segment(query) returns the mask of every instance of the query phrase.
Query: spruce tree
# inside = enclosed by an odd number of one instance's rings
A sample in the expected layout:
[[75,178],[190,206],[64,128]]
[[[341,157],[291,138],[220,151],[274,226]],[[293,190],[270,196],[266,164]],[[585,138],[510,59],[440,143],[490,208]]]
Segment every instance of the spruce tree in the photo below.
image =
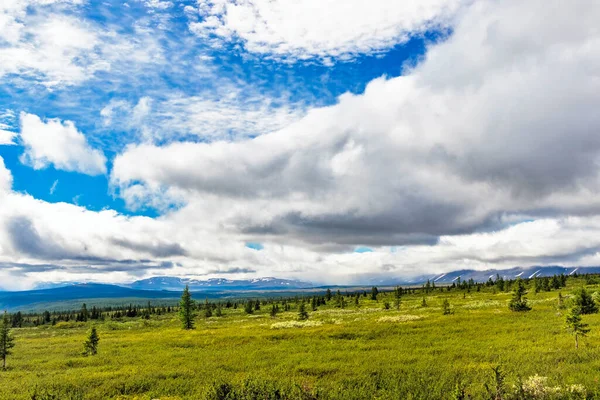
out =
[[194,302],[192,299],[191,294],[187,285],[186,286],[181,297],[179,313],[183,328],[184,329],[188,330],[194,328],[194,312],[193,310],[194,306]]
[[99,337],[97,333],[96,327],[92,327],[88,336],[85,342],[84,343],[84,354],[89,355],[96,355],[98,350]]
[[396,309],[398,310],[400,309],[401,301],[401,291],[402,291],[401,287],[396,287],[394,291],[395,303]]
[[371,290],[371,300],[377,301],[377,296],[379,292],[378,291],[377,287],[373,286]]
[[598,313],[598,307],[595,302],[592,296],[591,296],[583,287],[575,292],[575,295],[573,299],[573,307],[578,309],[578,314],[591,314]]
[[1,325],[0,326],[0,356],[2,359],[3,365],[3,369],[6,369],[6,360],[7,356],[11,354],[11,350],[14,346],[14,339],[10,331],[11,327],[11,321],[8,315],[5,310]]
[[270,314],[271,317],[275,318],[279,310],[277,305],[275,304],[273,304],[271,309]]
[[204,317],[207,318],[211,318],[212,316],[212,305],[210,304],[209,303],[207,299],[205,299],[204,312]]
[[575,343],[577,349],[578,347],[578,336],[585,337],[590,330],[587,324],[583,323],[579,307],[573,307],[569,313],[566,317],[566,322],[567,328],[574,334],[575,338]]
[[451,314],[450,305],[448,299],[444,299],[442,304],[443,314],[443,315],[447,315]]
[[523,280],[519,277],[516,282],[515,288],[513,292],[513,296],[509,304],[509,309],[516,312],[527,311],[531,310],[531,307],[527,303],[525,295],[527,292]]
[[244,310],[246,314],[253,314],[254,310],[254,304],[251,300],[247,300],[249,301],[246,301],[244,306]]
[[298,318],[300,321],[307,320],[309,317],[308,313],[306,310],[305,303],[303,302],[301,302],[299,307]]
[[327,301],[330,301],[332,297],[332,293],[330,289],[328,288],[326,292],[326,297]]

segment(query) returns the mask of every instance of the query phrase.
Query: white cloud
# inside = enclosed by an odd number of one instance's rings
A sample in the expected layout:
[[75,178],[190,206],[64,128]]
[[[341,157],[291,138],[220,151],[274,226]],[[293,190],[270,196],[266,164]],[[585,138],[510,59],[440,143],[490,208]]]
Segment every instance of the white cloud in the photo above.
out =
[[171,1],[151,0],[147,0],[143,3],[149,8],[159,10],[165,10],[170,8],[173,7],[173,3]]
[[58,178],[57,180],[55,180],[49,190],[50,195],[53,195],[55,192],[57,188],[59,182]]
[[306,105],[290,102],[283,92],[279,98],[272,98],[262,95],[249,85],[237,84],[219,78],[216,74],[212,76],[213,81],[218,81],[216,90],[202,91],[192,96],[174,93],[159,99],[143,97],[135,104],[119,99],[112,99],[100,112],[104,126],[117,126],[139,131],[141,140],[145,142],[168,142],[193,135],[206,140],[231,139],[239,139],[275,131],[296,121],[306,114]]
[[580,215],[600,212],[599,192],[600,130],[600,78],[600,39],[594,17],[600,17],[600,6],[584,3],[557,5],[549,10],[545,2],[489,2],[478,2],[461,13],[450,40],[430,48],[424,60],[406,76],[372,81],[363,95],[343,95],[336,106],[310,111],[304,118],[278,131],[238,142],[184,143],[132,146],[115,160],[111,180],[124,197],[159,204],[166,198],[184,198],[189,204],[181,212],[234,233],[263,235],[269,240],[290,241],[322,248],[365,244],[377,246],[397,244],[431,243],[441,236],[502,227],[501,215],[523,213],[561,215]]
[[128,63],[158,63],[162,62],[161,49],[157,45],[157,32],[145,32],[142,27],[137,27],[131,34],[120,34],[110,29],[79,18],[77,12],[83,0],[4,0],[0,7],[0,77],[13,74],[19,78],[15,81],[28,80],[38,82],[51,89],[59,86],[78,84],[92,77],[98,71],[111,72],[118,71]]
[[371,1],[355,0],[307,0],[303,1],[287,0],[274,1],[262,0],[197,0],[201,18],[200,22],[190,21],[190,30],[202,38],[217,38],[217,42],[241,40],[248,52],[270,55],[276,58],[306,59],[316,57],[324,59],[331,57],[350,58],[360,54],[370,54],[383,51],[408,40],[410,36],[421,33],[429,29],[448,26],[449,20],[464,0],[438,0],[400,1],[378,0]]
[[91,175],[97,175],[106,173],[106,158],[102,152],[90,147],[84,135],[76,129],[75,124],[70,121],[62,122],[58,119],[50,119],[45,122],[34,114],[21,113],[21,128],[20,139],[25,149],[21,159],[23,163],[29,165],[35,169],[42,169],[52,165],[57,169],[78,172]]
[[[225,121],[204,110],[244,103],[246,96],[227,104],[202,98],[144,98],[136,103],[115,100],[100,113],[109,125],[127,115],[132,124],[158,126],[152,119],[161,114],[165,132],[149,132],[152,138],[165,139],[173,128],[203,137],[205,143],[149,141],[130,146],[116,158],[110,181],[129,205],[165,208],[175,201],[180,207],[158,218],[128,217],[109,210],[96,212],[71,204],[51,204],[11,190],[12,174],[0,164],[0,263],[13,265],[24,281],[84,279],[120,281],[156,274],[213,276],[216,270],[236,267],[256,269],[255,275],[272,275],[338,283],[353,282],[360,275],[391,273],[405,276],[442,272],[462,268],[487,269],[539,264],[600,265],[600,113],[600,34],[597,28],[600,4],[582,1],[549,3],[538,1],[480,1],[460,11],[449,40],[429,48],[424,60],[404,77],[371,81],[363,95],[343,95],[335,106],[311,110],[303,117],[267,126],[259,120],[273,111],[269,107],[247,119],[260,121],[251,130],[263,131],[256,139],[226,140],[209,134],[246,118],[245,112],[229,113]],[[40,128],[29,133],[46,131],[78,143],[79,153],[96,154],[72,123],[26,115]],[[29,162],[82,167],[63,153],[67,145],[34,146],[52,155],[33,156]],[[358,245],[370,246],[374,252],[359,254],[351,252]],[[261,252],[244,248],[248,241],[265,245]],[[105,169],[102,155],[89,169]]]
[[10,190],[12,186],[12,175],[10,171],[5,167],[4,160],[1,156],[0,158],[0,196],[1,196]]
[[0,145],[12,145],[14,144],[14,140],[16,136],[16,133],[14,132],[9,131],[0,129]]

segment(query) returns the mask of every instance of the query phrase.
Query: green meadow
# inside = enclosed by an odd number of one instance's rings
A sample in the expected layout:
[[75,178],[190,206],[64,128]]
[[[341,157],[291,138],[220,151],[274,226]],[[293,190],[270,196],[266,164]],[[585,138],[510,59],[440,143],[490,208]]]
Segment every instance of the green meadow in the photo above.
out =
[[[336,307],[333,299],[313,311],[309,300],[307,307],[309,318],[303,322],[298,319],[299,304],[291,299],[289,311],[282,311],[272,318],[270,300],[264,300],[259,310],[247,315],[243,307],[222,309],[223,316],[204,318],[202,310],[196,311],[195,330],[182,330],[178,312],[116,320],[106,317],[104,321],[68,322],[12,329],[16,347],[7,360],[7,371],[0,371],[0,399],[366,399],[419,399],[600,398],[600,314],[583,315],[583,322],[589,324],[590,331],[576,350],[574,336],[564,327],[572,290],[584,286],[592,293],[600,289],[581,278],[570,278],[565,289],[535,292],[530,281],[527,296],[531,311],[515,312],[508,309],[511,292],[498,290],[495,286],[474,287],[469,290],[437,288],[425,294],[420,291],[402,296],[399,310],[395,306],[393,292],[380,293],[376,301],[361,295],[357,306],[353,296],[345,297],[345,308]],[[100,339],[97,356],[82,355],[83,344],[91,326],[96,326]],[[444,315],[442,306],[445,299],[450,303],[450,313]],[[559,291],[564,298],[565,308],[558,307]],[[493,369],[499,367],[500,375],[496,376]]]

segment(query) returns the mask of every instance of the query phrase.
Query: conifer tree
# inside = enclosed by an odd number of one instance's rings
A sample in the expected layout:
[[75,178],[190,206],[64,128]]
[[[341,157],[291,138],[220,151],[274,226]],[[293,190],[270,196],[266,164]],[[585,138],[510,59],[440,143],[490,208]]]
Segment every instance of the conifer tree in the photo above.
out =
[[510,310],[519,312],[524,311],[528,311],[532,309],[527,303],[525,295],[527,292],[523,280],[519,277],[516,282],[515,288],[513,292],[513,296],[509,304],[509,308]]
[[212,307],[209,303],[207,299],[205,299],[204,310],[204,317],[207,318],[211,318],[212,316]]
[[448,299],[444,299],[442,304],[443,314],[443,315],[447,315],[451,314],[450,305]]
[[357,308],[360,307],[360,295],[357,293],[355,297],[355,305]]
[[379,292],[378,291],[377,287],[373,286],[371,290],[371,300],[377,301],[377,296]]
[[96,327],[93,326],[90,331],[86,340],[84,343],[84,354],[89,355],[96,355],[98,350],[99,337],[97,333]]
[[302,321],[305,320],[307,320],[309,317],[308,313],[306,310],[305,303],[302,301],[299,306],[298,319]]
[[10,331],[11,327],[11,321],[8,315],[5,310],[1,325],[0,326],[0,356],[2,359],[3,365],[3,369],[6,369],[6,360],[7,356],[11,354],[11,350],[14,346],[14,339]]
[[181,298],[180,303],[180,307],[179,311],[180,317],[182,323],[183,329],[189,330],[194,328],[194,302],[192,299],[191,294],[187,285],[186,285]]
[[598,307],[595,302],[592,296],[591,296],[583,287],[575,292],[575,295],[573,299],[573,307],[578,309],[578,314],[591,314],[598,313]]
[[425,297],[423,297],[422,300],[421,306],[423,307],[427,307],[427,302]]
[[317,302],[317,298],[318,297],[314,296],[313,295],[311,303],[312,309],[312,311],[317,311],[317,306],[318,308]]
[[394,291],[395,303],[396,309],[398,310],[400,309],[401,301],[401,293],[402,289],[400,287],[396,287]]
[[273,304],[270,312],[270,316],[274,319],[279,311],[278,306],[275,304]]
[[563,309],[565,308],[564,301],[564,297],[563,297],[561,292],[559,292],[558,297],[558,307],[559,309]]
[[219,305],[217,305],[215,314],[217,317],[221,317],[223,316],[222,307],[220,303],[217,304]]
[[326,297],[327,301],[330,301],[332,297],[332,293],[330,289],[328,288],[326,292]]
[[254,310],[254,305],[252,301],[251,300],[247,300],[249,301],[246,301],[244,306],[244,310],[246,314],[253,314]]
[[573,307],[569,313],[566,317],[566,321],[567,327],[573,334],[575,338],[575,345],[578,349],[578,340],[579,336],[585,337],[590,330],[587,324],[583,323],[579,307]]

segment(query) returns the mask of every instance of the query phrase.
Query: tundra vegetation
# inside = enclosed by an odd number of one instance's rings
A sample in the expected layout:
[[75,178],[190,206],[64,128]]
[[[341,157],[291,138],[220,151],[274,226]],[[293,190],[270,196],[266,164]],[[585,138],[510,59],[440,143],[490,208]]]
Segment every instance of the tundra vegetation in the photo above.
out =
[[497,399],[600,399],[600,316],[598,312],[600,277],[591,275],[513,280],[496,277],[484,283],[458,280],[450,286],[440,286],[431,281],[418,288],[373,288],[366,290],[352,288],[298,293],[296,297],[205,300],[199,301],[186,289],[178,306],[150,304],[100,308],[88,302],[75,311],[6,314],[0,326],[0,355],[6,359],[6,369],[0,371],[0,399],[166,399]]

